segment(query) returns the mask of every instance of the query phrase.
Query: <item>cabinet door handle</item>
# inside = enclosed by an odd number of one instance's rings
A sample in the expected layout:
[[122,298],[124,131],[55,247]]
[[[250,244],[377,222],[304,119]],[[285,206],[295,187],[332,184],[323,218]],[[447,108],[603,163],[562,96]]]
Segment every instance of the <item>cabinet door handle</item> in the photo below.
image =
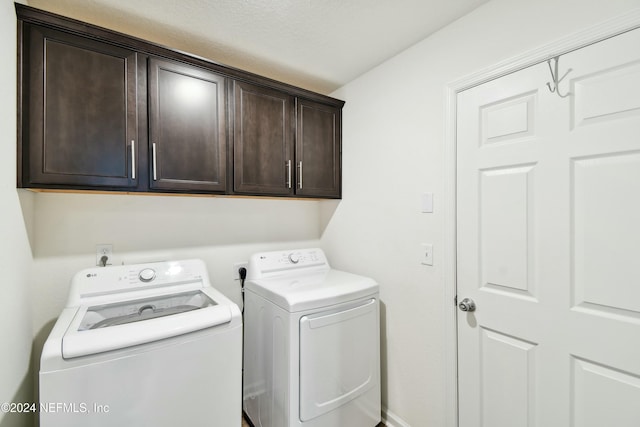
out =
[[156,174],[157,168],[157,164],[156,147],[156,143],[153,143],[152,146],[152,154],[153,174],[153,180],[156,181],[157,179],[157,172]]
[[299,189],[302,189],[303,187],[303,168],[302,161],[300,161],[298,165],[299,175],[298,183],[299,187]]
[[287,172],[287,187],[290,189],[292,186],[292,175],[291,164],[291,160],[289,160],[286,162]]
[[135,149],[135,141],[131,139],[131,174],[132,180],[136,180],[136,168]]

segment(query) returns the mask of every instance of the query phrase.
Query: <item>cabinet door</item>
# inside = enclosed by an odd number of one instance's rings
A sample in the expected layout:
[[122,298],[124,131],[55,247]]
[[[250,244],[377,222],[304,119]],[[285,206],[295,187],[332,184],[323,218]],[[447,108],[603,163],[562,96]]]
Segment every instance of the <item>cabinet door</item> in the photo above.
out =
[[234,82],[234,192],[261,195],[292,195],[295,170],[293,154],[293,136],[294,98],[282,92],[242,82]]
[[341,108],[298,98],[297,105],[296,163],[296,195],[333,198],[341,198]]
[[169,61],[152,58],[149,61],[149,117],[151,165],[150,188],[161,189],[210,192],[224,192],[226,188],[226,147],[227,143],[225,119],[225,81],[224,77],[200,68]]
[[135,165],[137,124],[136,119],[136,52],[54,30],[25,24],[23,36],[24,47],[22,131],[23,186],[87,188],[124,187],[129,188],[137,186]]

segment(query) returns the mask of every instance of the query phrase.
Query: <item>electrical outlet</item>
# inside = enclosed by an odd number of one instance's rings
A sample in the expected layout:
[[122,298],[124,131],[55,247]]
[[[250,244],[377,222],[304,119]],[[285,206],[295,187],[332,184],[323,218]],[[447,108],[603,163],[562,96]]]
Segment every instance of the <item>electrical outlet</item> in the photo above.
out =
[[96,247],[96,266],[103,266],[102,257],[107,256],[106,265],[112,265],[113,248],[113,244],[97,244]]
[[421,264],[426,265],[432,266],[433,264],[433,245],[431,244],[424,243],[420,245],[421,249]]
[[233,264],[233,269],[232,276],[234,280],[240,280],[239,271],[239,269],[243,267],[248,270],[248,262],[238,262]]

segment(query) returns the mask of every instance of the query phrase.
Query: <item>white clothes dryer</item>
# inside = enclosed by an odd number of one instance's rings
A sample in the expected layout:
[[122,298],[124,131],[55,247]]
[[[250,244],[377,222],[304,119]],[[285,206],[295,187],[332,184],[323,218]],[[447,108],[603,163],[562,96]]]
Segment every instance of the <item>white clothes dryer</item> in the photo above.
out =
[[243,409],[255,427],[375,427],[381,420],[380,385],[379,290],[377,283],[369,278],[332,269],[321,248],[289,251],[258,253],[250,258],[245,289],[245,310]]
[[84,427],[143,426],[166,427],[184,426],[195,427],[225,427],[241,425],[241,372],[242,320],[239,307],[211,286],[204,263],[199,260],[179,261],[85,269],[74,275],[66,308],[61,313],[43,348],[39,375],[40,427]]

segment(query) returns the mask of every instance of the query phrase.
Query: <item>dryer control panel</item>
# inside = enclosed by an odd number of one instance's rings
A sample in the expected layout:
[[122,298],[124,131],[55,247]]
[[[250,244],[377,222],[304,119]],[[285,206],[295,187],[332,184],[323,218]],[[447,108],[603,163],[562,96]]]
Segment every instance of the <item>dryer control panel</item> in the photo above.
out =
[[306,270],[322,271],[331,269],[323,251],[318,248],[312,248],[310,249],[304,249],[284,251],[279,251],[259,253],[254,255],[250,258],[248,269],[248,279],[255,279],[269,277],[280,274],[297,270]]

